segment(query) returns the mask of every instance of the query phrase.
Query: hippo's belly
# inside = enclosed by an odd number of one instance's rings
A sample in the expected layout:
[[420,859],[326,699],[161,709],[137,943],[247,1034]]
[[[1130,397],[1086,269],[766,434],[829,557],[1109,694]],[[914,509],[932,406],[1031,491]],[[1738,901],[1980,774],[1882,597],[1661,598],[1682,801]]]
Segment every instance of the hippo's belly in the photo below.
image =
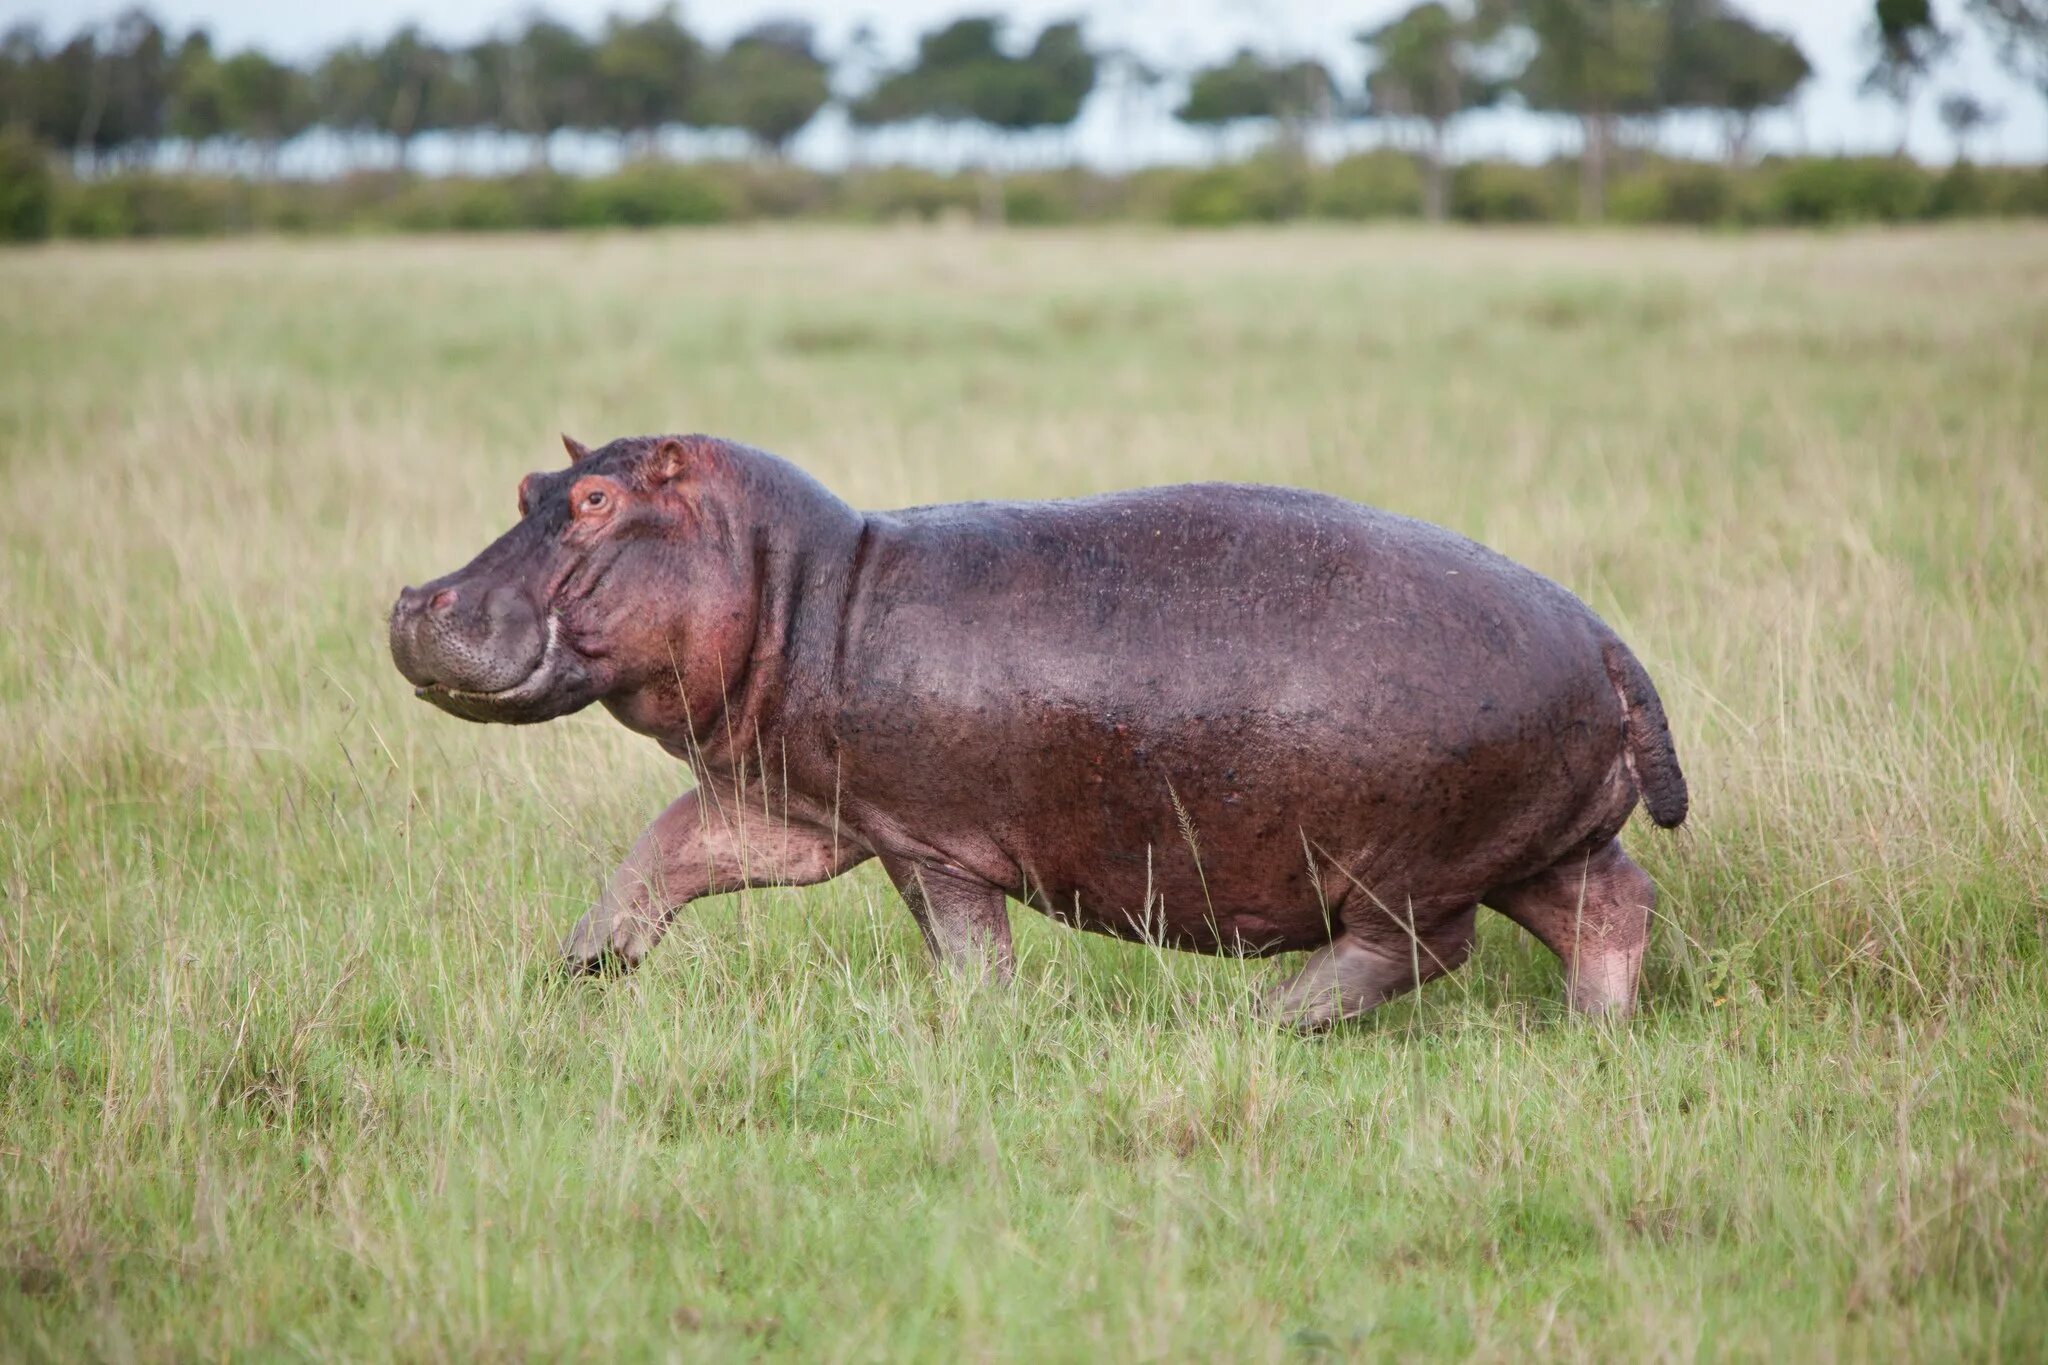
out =
[[1162,886],[1157,879],[1148,887],[1135,887],[1113,867],[1104,867],[1088,886],[1033,887],[1018,898],[1062,924],[1108,936],[1195,952],[1244,956],[1262,956],[1309,949],[1326,944],[1334,934],[1334,919],[1319,905],[1305,875],[1290,894],[1283,888],[1271,903],[1254,907],[1238,903],[1214,907],[1196,878],[1193,885]]
[[[1149,722],[1107,705],[1092,719],[1067,709],[1037,713],[1019,703],[991,725],[986,714],[928,714],[915,726],[891,725],[885,744],[849,744],[842,775],[867,836],[881,852],[940,858],[1075,928],[1196,951],[1259,955],[1321,946],[1347,918],[1478,899],[1487,888],[1531,874],[1565,851],[1618,773],[1622,722],[1610,691],[1587,696],[1582,715],[1524,714],[1481,720],[1448,737],[1436,725],[1442,709],[1373,714],[1355,699],[1282,724],[1257,709]],[[905,762],[912,747],[925,753],[924,763]]]

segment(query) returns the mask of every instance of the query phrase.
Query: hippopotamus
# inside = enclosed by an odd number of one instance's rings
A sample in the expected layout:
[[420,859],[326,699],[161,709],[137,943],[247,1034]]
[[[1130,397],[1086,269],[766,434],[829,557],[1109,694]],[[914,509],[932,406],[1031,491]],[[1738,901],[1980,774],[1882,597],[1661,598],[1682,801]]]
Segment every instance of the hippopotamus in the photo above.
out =
[[1682,823],[1689,798],[1657,689],[1627,645],[1565,588],[1449,530],[1313,491],[1212,482],[1062,500],[965,503],[863,513],[781,457],[698,434],[623,438],[593,450],[565,436],[569,467],[526,475],[518,489],[519,521],[460,570],[400,593],[388,622],[392,657],[420,698],[463,720],[534,724],[598,703],[692,770],[694,784],[647,827],[565,943],[571,969],[614,972],[638,964],[684,904],[746,888],[816,884],[877,858],[941,965],[1002,982],[1012,973],[1009,900],[1096,933],[1215,955],[1309,954],[1262,1002],[1274,1019],[1308,1030],[1353,1016],[1461,965],[1483,904],[1519,923],[1560,958],[1572,1009],[1622,1015],[1633,1009],[1655,889],[1616,838],[1640,800],[1659,827]]

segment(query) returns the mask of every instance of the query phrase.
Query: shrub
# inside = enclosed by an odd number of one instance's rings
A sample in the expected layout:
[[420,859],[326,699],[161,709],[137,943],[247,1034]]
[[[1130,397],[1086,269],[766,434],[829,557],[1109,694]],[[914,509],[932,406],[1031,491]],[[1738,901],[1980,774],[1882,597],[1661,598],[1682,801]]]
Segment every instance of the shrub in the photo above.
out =
[[1545,168],[1508,163],[1482,162],[1459,166],[1454,174],[1451,191],[1451,213],[1455,218],[1473,222],[1551,222],[1563,216],[1556,174]]
[[1915,218],[1926,212],[1930,201],[1930,176],[1913,163],[1895,158],[1810,158],[1767,163],[1762,172],[1768,182],[1765,213],[1770,220],[1799,225],[1825,225],[1861,221],[1899,222]]
[[1999,198],[2002,209],[2007,213],[2037,216],[2048,216],[2048,165],[2031,167],[2017,167],[1998,172],[2001,188]]
[[480,231],[513,229],[527,225],[528,218],[513,183],[505,180],[461,182],[451,187],[447,212],[447,226],[460,231]]
[[739,218],[785,219],[823,215],[833,207],[838,179],[791,163],[778,161],[763,163],[734,162],[703,168],[722,178]]
[[[262,189],[251,200],[250,226],[260,230],[302,234],[336,229],[340,224],[334,213],[331,194],[323,193],[310,186],[280,185]],[[216,224],[209,232],[221,231]]]
[[1686,161],[1658,161],[1615,182],[1609,190],[1608,215],[1621,223],[1678,223],[1704,226],[1733,221],[1740,215],[1740,192],[1735,174],[1720,165]]
[[1005,223],[1023,226],[1042,226],[1072,223],[1080,217],[1079,206],[1069,188],[1061,185],[1052,177],[1010,177],[1003,183],[1003,213]]
[[1932,181],[1925,210],[1929,217],[2032,216],[2048,215],[2048,167],[1988,167],[1960,161]]
[[1169,221],[1171,217],[1171,202],[1181,185],[1196,173],[1184,167],[1156,166],[1138,169],[1120,177],[1118,193],[1118,216],[1138,221],[1155,223]]
[[931,221],[950,214],[974,215],[979,205],[979,190],[969,175],[944,176],[930,171],[907,167],[886,167],[849,172],[843,190],[847,211],[859,220],[884,222],[910,218]]
[[56,201],[56,229],[61,236],[90,239],[114,238],[136,235],[139,230],[133,218],[132,206],[121,185],[111,182],[72,182],[66,182]]
[[[1279,221],[1308,215],[1350,221],[1421,213],[1422,170],[1405,155],[1384,148],[1317,168],[1280,152],[1208,168],[1152,167],[1113,177],[1076,169],[1018,173],[995,183],[979,171],[944,173],[901,166],[829,174],[776,162],[635,163],[611,175],[586,180],[541,170],[493,178],[420,178],[370,171],[331,180],[252,182],[241,178],[132,172],[75,182],[22,137],[0,135],[0,242],[50,235],[97,237],[371,230],[438,231],[627,227],[836,216],[862,221],[982,217],[985,191],[999,189],[1002,220],[1019,226],[1119,219],[1203,226]],[[1611,217],[1619,223],[1759,223],[1805,225],[1999,215],[2048,215],[2048,167],[1956,166],[1935,171],[1894,159],[1775,158],[1751,169],[1647,157],[1613,182],[1608,200]],[[1562,159],[1543,166],[1471,162],[1453,173],[1450,212],[1466,222],[1528,223],[1568,219],[1576,208],[1575,163]]]
[[729,222],[738,215],[736,202],[728,187],[702,168],[642,163],[627,167],[609,176],[576,183],[568,206],[568,221],[577,226],[592,227],[615,226],[642,227]]
[[1247,222],[1273,222],[1301,216],[1310,201],[1311,186],[1305,165],[1295,157],[1275,154],[1195,173],[1175,187],[1168,202],[1168,218],[1178,225],[1215,227]]
[[126,173],[91,182],[64,181],[60,186],[56,206],[57,229],[62,235],[89,238],[216,235],[255,227],[256,188],[246,182],[217,178],[147,173]]
[[0,134],[0,241],[23,242],[40,240],[50,235],[55,217],[55,179],[43,150],[26,135],[10,131]]
[[1316,182],[1311,209],[1317,216],[1347,220],[1419,216],[1423,210],[1423,177],[1412,158],[1391,150],[1383,149],[1344,158],[1329,168]]
[[2001,187],[1990,177],[1968,162],[1958,162],[1934,180],[1928,190],[1924,210],[1928,217],[1939,218],[1988,216],[1998,210],[1998,191]]

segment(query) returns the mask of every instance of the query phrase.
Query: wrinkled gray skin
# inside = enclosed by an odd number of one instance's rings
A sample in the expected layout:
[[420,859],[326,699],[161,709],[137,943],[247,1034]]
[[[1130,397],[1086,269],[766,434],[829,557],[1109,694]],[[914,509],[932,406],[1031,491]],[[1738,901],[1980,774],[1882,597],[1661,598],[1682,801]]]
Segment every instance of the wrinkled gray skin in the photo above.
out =
[[1683,821],[1687,793],[1654,687],[1629,650],[1566,590],[1448,531],[1316,493],[1230,484],[1160,488],[1064,502],[951,505],[863,515],[778,458],[706,437],[620,440],[521,484],[522,521],[466,568],[401,595],[390,620],[394,660],[426,700],[469,720],[540,721],[597,701],[695,770],[696,788],[655,819],[568,942],[569,962],[583,970],[637,964],[683,903],[749,886],[812,884],[878,857],[943,963],[1006,978],[1011,962],[1007,899],[1088,930],[1203,952],[1261,955],[1308,950],[1304,967],[1266,997],[1273,1016],[1307,1028],[1359,1013],[1464,961],[1481,903],[1514,918],[1560,956],[1576,1009],[1631,1009],[1655,891],[1615,838],[1641,797],[1660,826]]

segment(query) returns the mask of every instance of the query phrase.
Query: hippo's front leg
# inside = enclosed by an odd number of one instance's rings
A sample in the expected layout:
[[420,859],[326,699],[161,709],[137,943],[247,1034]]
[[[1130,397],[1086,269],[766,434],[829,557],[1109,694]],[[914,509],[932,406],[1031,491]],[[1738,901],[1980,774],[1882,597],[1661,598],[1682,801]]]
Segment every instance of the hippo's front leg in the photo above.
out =
[[574,928],[564,949],[568,967],[577,973],[632,968],[655,946],[677,910],[694,899],[756,887],[809,885],[827,880],[866,860],[871,852],[841,832],[768,816],[758,798],[749,802],[744,791],[724,800],[705,799],[694,791],[674,802],[640,836],[594,906]]

